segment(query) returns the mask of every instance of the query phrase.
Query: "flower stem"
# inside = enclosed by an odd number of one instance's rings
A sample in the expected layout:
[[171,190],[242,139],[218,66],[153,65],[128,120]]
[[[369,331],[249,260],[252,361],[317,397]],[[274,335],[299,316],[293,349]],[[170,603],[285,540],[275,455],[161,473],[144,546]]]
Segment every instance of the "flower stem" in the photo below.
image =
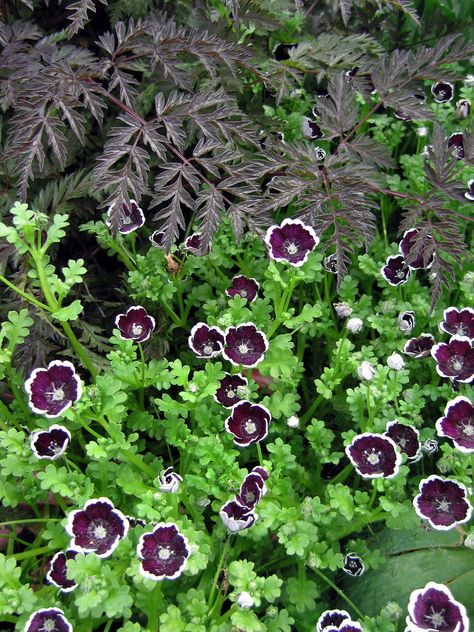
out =
[[145,379],[145,361],[143,349],[141,343],[138,343],[138,345],[141,361],[141,379],[140,400],[140,404],[142,409],[144,410],[144,401]]
[[2,282],[18,294],[27,301],[34,305],[43,309],[48,312],[52,312],[53,310],[45,304],[39,301],[31,295],[23,291],[9,281],[2,275],[0,275],[0,281]]
[[148,619],[148,626],[149,632],[158,632],[158,607],[160,599],[161,593],[161,583],[157,581],[156,585],[150,594],[149,608]]
[[257,442],[256,444],[257,448],[257,452],[258,456],[259,464],[261,467],[264,467],[263,460],[262,450],[261,449],[260,442]]
[[210,593],[207,604],[210,611],[211,609],[211,604],[213,604],[214,596],[217,589],[217,585],[219,577],[221,571],[227,554],[230,547],[231,539],[232,536],[229,535],[222,549],[222,551],[215,574],[213,580]]
[[41,555],[56,551],[58,549],[47,545],[34,549],[13,554],[14,555],[8,556],[18,561],[40,556]]
[[0,527],[21,524],[39,523],[48,522],[59,522],[64,519],[62,518],[31,518],[15,520],[3,522],[0,522]]
[[342,590],[323,573],[319,569],[313,568],[313,572],[326,582],[339,596],[350,606],[357,615],[359,619],[363,619],[364,615],[362,613],[357,607]]

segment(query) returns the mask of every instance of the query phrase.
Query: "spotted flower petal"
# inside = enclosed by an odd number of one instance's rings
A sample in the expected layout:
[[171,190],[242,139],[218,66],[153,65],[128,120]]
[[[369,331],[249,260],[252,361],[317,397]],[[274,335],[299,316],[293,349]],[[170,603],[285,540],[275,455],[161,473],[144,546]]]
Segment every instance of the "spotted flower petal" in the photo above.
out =
[[199,321],[192,329],[188,339],[188,343],[191,349],[196,355],[199,358],[212,358],[218,356],[222,351],[225,339],[224,332],[217,326],[210,327],[205,323]]
[[365,478],[392,478],[398,473],[401,462],[401,456],[397,449],[394,441],[388,437],[382,435],[369,433],[364,433],[354,437],[351,444],[345,448],[346,453],[359,475]]
[[30,437],[30,446],[33,453],[38,459],[56,460],[64,454],[69,444],[71,437],[70,432],[64,427],[60,425],[52,425],[46,430],[37,430],[33,432]]
[[268,430],[271,419],[271,414],[264,406],[257,404],[252,404],[246,401],[241,401],[233,407],[231,415],[225,420],[225,428],[227,432],[233,435],[235,444],[240,447],[246,447],[254,443],[262,441],[268,434]]
[[419,243],[420,239],[418,236],[420,234],[420,230],[416,228],[406,230],[399,244],[399,249],[408,266],[411,270],[428,269],[432,266],[434,259],[434,255],[433,251],[429,252],[428,257],[424,257],[423,253],[426,248],[426,244],[427,240],[433,242],[432,237],[428,235],[423,236],[421,243]]
[[431,350],[435,343],[435,339],[431,334],[427,333],[423,333],[416,337],[412,338],[406,342],[404,346],[403,351],[406,355],[419,359],[425,357],[430,356]]
[[49,363],[48,367],[35,369],[25,384],[25,389],[29,396],[29,406],[35,413],[42,414],[51,419],[60,415],[82,396],[82,383],[73,366],[70,362],[57,360]]
[[246,396],[248,382],[246,378],[240,374],[229,375],[227,372],[226,375],[220,382],[219,388],[217,390],[215,396],[216,401],[227,408],[231,408]]
[[53,607],[49,608],[39,609],[31,614],[24,627],[24,632],[72,632],[73,628],[62,610],[58,608]]
[[221,508],[219,514],[224,524],[232,533],[240,531],[250,527],[254,524],[258,517],[253,511],[241,505],[236,500],[232,500],[225,503]]
[[[145,217],[142,209],[140,208],[135,200],[130,200],[130,205],[123,204],[119,220],[118,231],[122,234],[128,234],[143,226],[145,222]],[[115,208],[115,203],[108,209],[106,223],[109,228],[112,223],[110,218]]]
[[243,275],[237,275],[232,280],[232,285],[226,289],[226,294],[231,297],[233,297],[237,295],[245,299],[250,303],[256,299],[260,285],[255,279],[246,277]]
[[474,352],[471,341],[468,337],[454,335],[448,343],[439,343],[433,346],[430,353],[437,363],[436,370],[440,376],[450,378],[458,382],[467,383],[471,381],[474,375]]
[[59,552],[54,555],[50,562],[49,570],[46,575],[46,578],[48,582],[56,586],[61,591],[65,593],[73,591],[77,586],[76,582],[67,578],[67,561],[76,557],[77,551],[69,550],[65,552]]
[[279,261],[284,262],[296,267],[302,266],[307,260],[310,252],[314,250],[319,243],[319,239],[316,235],[312,227],[305,225],[300,219],[291,219],[287,218],[282,222],[280,226],[274,225],[268,228],[265,238],[265,242],[268,246],[270,258]]
[[464,396],[459,396],[448,402],[445,408],[444,416],[437,420],[436,425],[436,429],[439,436],[451,438],[456,448],[465,453],[474,453],[474,406],[470,400]]
[[396,255],[394,256],[389,256],[386,261],[385,265],[381,269],[381,274],[388,283],[393,286],[398,286],[407,282],[411,274],[411,271],[402,255]]
[[396,420],[388,422],[385,435],[392,439],[399,448],[401,452],[406,454],[409,459],[416,459],[419,455],[421,451],[421,446],[419,436],[419,431],[413,426],[402,424]]
[[439,325],[440,330],[454,336],[452,335],[464,336],[474,340],[474,309],[470,307],[467,307],[459,309],[455,307],[449,307],[443,311],[443,320]]
[[117,509],[109,499],[101,497],[97,499],[92,499],[86,502],[83,509],[72,511],[68,516],[68,522],[66,526],[67,533],[72,536],[70,548],[76,551],[85,553],[94,552],[99,557],[104,558],[109,557],[118,545],[120,540],[127,535],[129,528],[129,523],[124,514]]
[[408,615],[406,621],[408,627],[415,632],[421,632],[425,631],[432,632],[469,632],[469,620],[465,606],[459,602],[455,600],[451,592],[445,585],[429,581],[424,588],[415,590],[411,593],[408,605]]
[[180,532],[176,524],[172,523],[158,523],[154,528],[152,532],[144,534],[140,537],[137,549],[137,553],[141,560],[140,567],[140,573],[145,577],[156,581],[160,581],[164,579],[175,579],[181,575],[185,568],[191,552],[187,538]]
[[428,520],[429,524],[435,529],[440,530],[449,530],[459,524],[462,524],[470,520],[472,512],[472,507],[469,502],[467,496],[467,490],[464,485],[456,481],[442,478],[436,475],[432,475],[420,482],[419,487],[420,493],[414,498],[413,503],[417,515],[423,519]]
[[141,305],[129,307],[126,313],[117,315],[114,323],[119,330],[121,339],[132,340],[141,343],[148,340],[155,327],[155,321]]
[[254,324],[249,322],[233,327],[229,327],[225,333],[225,343],[222,356],[236,366],[243,366],[251,368],[257,366],[264,358],[265,354],[268,349],[268,342],[264,333],[258,330]]
[[346,610],[333,609],[331,610],[327,610],[322,613],[319,618],[316,625],[316,632],[326,632],[326,628],[329,626],[334,626],[337,630],[344,621],[352,619]]

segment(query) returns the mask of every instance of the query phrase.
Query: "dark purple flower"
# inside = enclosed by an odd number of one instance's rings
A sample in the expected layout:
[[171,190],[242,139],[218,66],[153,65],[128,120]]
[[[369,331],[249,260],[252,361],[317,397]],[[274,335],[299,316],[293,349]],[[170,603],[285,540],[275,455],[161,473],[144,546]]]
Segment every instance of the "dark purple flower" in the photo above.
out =
[[266,336],[252,323],[247,322],[235,327],[228,327],[225,333],[225,345],[223,351],[223,357],[230,361],[233,365],[238,366],[242,365],[249,368],[257,366],[264,358],[265,353],[268,348],[268,342]]
[[261,476],[264,481],[268,480],[269,476],[269,474],[265,467],[260,466],[256,466],[252,469],[251,473],[257,473]]
[[408,615],[406,619],[407,626],[417,632],[421,632],[425,630],[429,632],[469,632],[469,620],[466,609],[462,604],[455,600],[451,592],[445,585],[432,582],[428,582],[423,589],[416,590],[411,593],[408,605]]
[[406,454],[409,459],[414,459],[421,453],[421,446],[419,438],[419,431],[413,426],[402,424],[396,420],[387,423],[385,435],[392,439],[399,448],[401,452]]
[[469,307],[459,309],[455,307],[449,307],[443,311],[443,320],[439,325],[439,329],[451,335],[464,336],[474,340],[474,309]]
[[414,228],[406,231],[405,232],[399,244],[399,249],[401,254],[404,258],[409,268],[413,270],[422,269],[428,269],[432,266],[434,259],[434,254],[432,250],[429,255],[429,256],[426,260],[423,255],[423,251],[428,239],[432,244],[432,237],[426,234],[421,241],[417,237],[421,230]]
[[240,374],[235,374],[233,375],[228,374],[220,381],[220,385],[216,392],[215,397],[216,401],[227,408],[231,408],[245,397],[247,390],[247,386],[248,382],[246,378]]
[[273,53],[275,60],[279,61],[286,60],[290,58],[290,53],[296,46],[296,44],[285,44],[281,43],[276,46]]
[[347,455],[358,473],[365,478],[392,478],[398,473],[401,461],[401,454],[397,451],[395,442],[391,439],[382,435],[370,433],[364,433],[354,437],[351,444],[345,449]]
[[419,485],[420,493],[414,498],[413,503],[417,515],[423,519],[426,519],[433,528],[439,530],[448,530],[459,524],[469,521],[472,513],[472,508],[467,498],[467,488],[462,484],[453,480],[444,479],[436,475],[432,475],[427,478],[422,480]]
[[274,225],[268,228],[265,237],[265,242],[268,246],[270,258],[279,261],[285,262],[296,267],[300,267],[306,262],[310,252],[314,250],[319,243],[319,239],[316,235],[312,227],[305,225],[301,220],[287,218],[282,222],[280,226]]
[[406,283],[410,276],[411,272],[402,255],[396,255],[387,257],[386,264],[381,269],[381,274],[388,283],[393,286],[397,286]]
[[232,410],[231,415],[225,420],[225,427],[226,431],[234,436],[234,443],[240,447],[246,447],[254,443],[260,442],[267,436],[269,425],[271,421],[271,414],[265,407],[259,404],[252,404],[246,401],[242,401],[235,405]]
[[[130,205],[122,204],[122,212],[120,216],[118,230],[122,234],[128,234],[143,226],[145,222],[145,217],[143,211],[138,205],[135,200],[130,200]],[[110,217],[113,211],[115,204],[114,204],[108,209],[106,223],[109,228],[111,224]]]
[[232,500],[225,503],[220,509],[219,514],[226,527],[233,533],[250,527],[254,524],[258,517],[253,511],[241,505],[236,500]]
[[460,120],[468,118],[470,114],[471,108],[471,102],[466,99],[460,99],[456,104],[456,112],[455,114],[456,120]]
[[152,234],[149,238],[151,244],[157,248],[161,249],[165,249],[165,232],[157,230],[152,233]]
[[47,581],[55,586],[65,593],[73,591],[77,586],[76,582],[67,578],[67,560],[74,559],[78,552],[69,549],[65,554],[63,551],[56,553],[50,562],[50,566],[46,576]]
[[71,434],[65,427],[58,425],[52,425],[46,430],[38,430],[31,433],[30,440],[30,446],[33,453],[38,459],[56,460],[64,454],[69,444],[71,438]]
[[465,198],[466,198],[471,201],[474,201],[474,179],[468,181],[468,188],[467,192],[464,193]]
[[188,345],[198,358],[212,358],[218,356],[222,351],[225,339],[224,334],[218,326],[209,327],[206,323],[200,322],[194,325],[188,338]]
[[365,570],[364,564],[360,556],[353,552],[347,554],[344,558],[343,565],[343,571],[350,575],[355,577],[363,574]]
[[314,121],[307,117],[304,117],[302,124],[302,132],[304,137],[308,139],[315,140],[321,138],[323,134],[319,126],[316,121]]
[[75,402],[80,399],[82,392],[82,383],[73,366],[70,362],[57,360],[49,363],[48,368],[38,368],[33,371],[30,377],[25,383],[25,389],[29,396],[29,405],[32,410],[49,418],[57,417],[69,408]]
[[454,94],[454,84],[447,82],[439,81],[432,86],[431,90],[434,100],[439,103],[443,103],[448,102],[453,98]]
[[454,335],[448,343],[439,343],[433,346],[431,350],[431,354],[437,363],[436,370],[440,376],[450,378],[456,381],[466,383],[470,382],[474,375],[474,352],[471,341],[468,337]]
[[405,343],[403,350],[405,354],[411,357],[417,358],[421,358],[429,356],[431,352],[431,349],[435,343],[435,339],[431,334],[427,333],[423,333],[416,337],[412,338]]
[[175,579],[181,575],[185,568],[186,564],[191,552],[187,538],[181,533],[175,523],[158,523],[154,528],[152,532],[144,534],[140,537],[137,549],[137,553],[141,560],[140,567],[140,573],[145,577],[157,581],[165,579]]
[[452,439],[456,448],[465,453],[474,453],[474,406],[468,398],[463,396],[459,396],[447,403],[445,408],[444,416],[436,421],[436,429],[439,436]]
[[203,243],[202,236],[200,232],[191,235],[186,239],[183,246],[186,250],[195,255],[200,256],[207,255],[210,251],[210,246],[204,249]]
[[338,629],[342,622],[351,618],[348,612],[344,610],[335,609],[331,610],[327,610],[322,613],[319,618],[316,625],[316,632],[324,632],[328,626],[332,626]]
[[63,610],[54,607],[52,608],[48,608],[40,609],[32,613],[25,625],[22,632],[72,632],[73,630],[72,626],[65,616]]
[[72,537],[70,548],[76,551],[86,553],[95,552],[98,557],[104,558],[110,556],[120,542],[128,533],[129,523],[125,516],[117,509],[109,499],[101,497],[97,499],[92,499],[86,502],[82,510],[74,510],[68,516],[68,522],[65,529]]
[[181,483],[183,479],[180,475],[173,471],[173,467],[169,467],[163,471],[159,477],[159,487],[160,491],[167,493],[177,493],[179,489]]
[[120,332],[120,338],[130,340],[140,343],[148,340],[155,327],[155,321],[153,317],[149,315],[143,307],[138,305],[130,307],[125,314],[120,314],[116,316],[115,323]]
[[344,621],[338,629],[338,632],[363,632],[363,630],[360,624],[360,623],[352,621]]
[[253,302],[257,296],[260,285],[255,279],[246,277],[242,275],[237,275],[232,280],[232,285],[226,289],[226,294],[231,297],[238,295],[242,298],[246,299],[249,303]]
[[257,504],[267,492],[265,481],[259,473],[253,471],[246,476],[240,488],[239,494],[236,497],[236,501],[243,506],[249,509],[254,509]]
[[464,159],[465,155],[463,136],[463,132],[456,132],[451,134],[448,140],[448,148],[451,148],[452,152],[451,152],[454,157],[459,160]]
[[323,267],[327,272],[335,274],[337,273],[337,255],[336,253],[332,253],[332,254],[325,257],[323,261]]
[[126,517],[129,523],[129,528],[134,528],[138,526],[143,527],[147,526],[146,525],[146,521],[140,518],[132,517],[134,516],[127,515]]
[[414,327],[416,323],[415,317],[415,313],[412,311],[405,311],[400,313],[397,319],[400,331],[404,333],[405,335],[409,335]]

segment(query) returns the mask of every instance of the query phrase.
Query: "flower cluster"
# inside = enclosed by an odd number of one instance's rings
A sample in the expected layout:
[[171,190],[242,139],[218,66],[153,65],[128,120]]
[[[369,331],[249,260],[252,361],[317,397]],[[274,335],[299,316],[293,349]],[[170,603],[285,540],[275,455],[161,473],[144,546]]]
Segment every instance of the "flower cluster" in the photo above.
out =
[[388,257],[385,264],[381,269],[381,274],[390,285],[397,286],[407,283],[412,271],[429,269],[432,265],[434,260],[434,251],[428,248],[428,255],[423,255],[423,244],[426,244],[426,240],[433,241],[430,235],[421,235],[420,230],[416,228],[412,228],[405,232],[399,244],[399,255],[391,256]]
[[348,612],[344,610],[335,609],[331,610],[327,610],[322,613],[319,618],[316,625],[316,632],[362,632],[362,628],[360,624],[352,620]]
[[469,620],[465,606],[459,602],[455,600],[450,590],[444,585],[429,581],[422,589],[417,589],[411,593],[408,605],[408,615],[406,619],[406,632],[440,631],[445,632],[469,632]]
[[246,476],[240,488],[239,494],[233,499],[225,503],[221,508],[219,514],[226,527],[232,532],[236,532],[248,528],[254,524],[258,517],[254,510],[260,500],[267,492],[266,481],[268,478],[268,473],[266,469],[258,465]]
[[200,321],[192,329],[188,339],[189,348],[200,358],[212,358],[221,354],[235,366],[255,367],[263,360],[268,347],[268,342],[264,333],[258,330],[254,323],[244,323],[235,327],[229,327],[224,333],[220,328],[215,326],[211,327]]

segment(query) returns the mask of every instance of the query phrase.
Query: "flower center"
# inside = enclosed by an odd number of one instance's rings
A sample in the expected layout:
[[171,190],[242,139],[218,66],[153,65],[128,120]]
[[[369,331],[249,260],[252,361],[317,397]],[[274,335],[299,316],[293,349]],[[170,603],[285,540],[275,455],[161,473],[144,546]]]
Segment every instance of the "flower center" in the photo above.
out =
[[143,330],[143,326],[139,324],[133,324],[132,327],[132,332],[134,336],[138,336],[142,334]]
[[102,540],[107,537],[107,529],[102,522],[92,522],[89,528],[89,532],[94,539],[98,540]]
[[474,426],[472,422],[474,421],[473,419],[468,419],[467,423],[462,424],[462,433],[466,436],[470,437],[474,435]]
[[451,502],[444,497],[445,498],[439,499],[441,500],[436,500],[438,512],[446,513],[450,512],[450,510]]
[[213,352],[213,348],[211,344],[209,343],[208,343],[203,346],[203,353],[206,355],[211,355]]
[[236,395],[236,393],[233,388],[229,387],[227,390],[227,396],[230,398],[234,398]]
[[298,250],[299,250],[297,244],[291,241],[286,241],[284,245],[285,250],[286,250],[289,255],[293,255],[297,254]]
[[368,453],[369,452],[365,452],[366,459],[369,464],[374,466],[379,464],[381,459],[380,458],[380,453],[375,451],[376,450],[372,449],[372,452]]
[[56,628],[56,624],[54,619],[48,618],[43,621],[43,627],[39,629],[42,630],[46,632],[53,632]]
[[242,355],[244,355],[249,353],[251,349],[249,342],[242,342],[237,346],[238,352]]
[[132,224],[132,218],[129,216],[125,216],[123,217],[122,218],[122,222],[121,220],[122,225],[128,225]]
[[398,445],[403,448],[406,447],[407,443],[407,439],[403,437],[399,437],[398,440]]
[[257,428],[255,422],[250,419],[244,423],[244,428],[247,434],[253,434],[256,432]]
[[445,609],[440,610],[442,611],[436,612],[433,607],[434,606],[430,606],[431,614],[425,614],[424,618],[433,628],[439,629],[446,626]]
[[170,549],[166,547],[163,547],[159,549],[158,554],[159,559],[164,560],[165,560],[169,559],[172,553],[171,553]]
[[463,326],[465,325],[461,323],[458,323],[455,327],[456,334],[459,335],[463,336],[467,334],[467,327]]
[[401,268],[396,271],[394,276],[398,279],[402,279],[405,277],[405,273],[403,269]]
[[62,401],[65,397],[64,388],[63,386],[57,387],[56,388],[53,384],[52,389],[48,394],[52,396],[51,397],[52,402]]
[[247,502],[253,503],[255,499],[255,495],[253,492],[249,491],[245,494],[245,498]]
[[449,361],[450,368],[454,371],[457,372],[461,371],[464,365],[464,362],[462,356],[454,355]]
[[246,298],[248,293],[247,292],[245,289],[241,289],[239,292],[240,296],[244,298]]

